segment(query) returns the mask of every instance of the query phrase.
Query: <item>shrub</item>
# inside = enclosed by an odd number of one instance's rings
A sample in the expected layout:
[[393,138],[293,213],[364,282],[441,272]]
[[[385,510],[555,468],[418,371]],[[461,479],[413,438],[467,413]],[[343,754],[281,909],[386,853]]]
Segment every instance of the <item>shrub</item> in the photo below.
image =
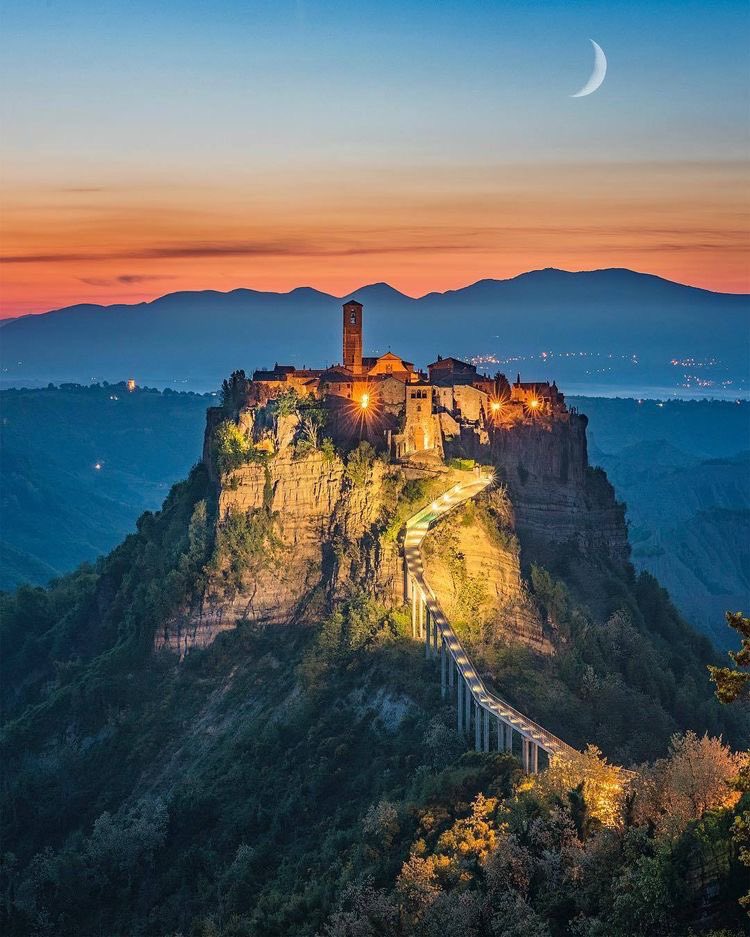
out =
[[476,464],[475,459],[463,458],[450,458],[447,463],[450,468],[462,471],[472,471]]
[[366,484],[375,461],[376,455],[375,451],[371,444],[363,440],[350,454],[347,460],[346,467],[346,474],[352,481],[356,487],[360,487]]

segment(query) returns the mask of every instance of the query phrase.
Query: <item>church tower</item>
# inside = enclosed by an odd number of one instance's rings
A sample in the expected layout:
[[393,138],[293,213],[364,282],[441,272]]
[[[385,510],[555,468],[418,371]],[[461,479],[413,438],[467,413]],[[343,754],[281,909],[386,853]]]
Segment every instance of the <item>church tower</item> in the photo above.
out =
[[357,375],[363,372],[362,357],[362,317],[363,305],[355,300],[350,300],[343,305],[343,366]]

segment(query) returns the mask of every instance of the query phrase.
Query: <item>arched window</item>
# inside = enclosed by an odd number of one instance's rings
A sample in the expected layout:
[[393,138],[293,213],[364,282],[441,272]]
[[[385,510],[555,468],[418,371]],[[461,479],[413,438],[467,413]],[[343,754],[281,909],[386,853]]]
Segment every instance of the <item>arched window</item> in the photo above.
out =
[[350,318],[350,322],[352,325],[356,325],[356,312],[352,310]]

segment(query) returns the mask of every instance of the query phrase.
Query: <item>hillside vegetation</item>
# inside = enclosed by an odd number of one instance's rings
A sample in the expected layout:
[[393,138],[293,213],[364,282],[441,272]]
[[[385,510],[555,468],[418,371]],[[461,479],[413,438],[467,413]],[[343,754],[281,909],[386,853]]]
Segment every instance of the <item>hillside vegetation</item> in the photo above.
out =
[[[747,742],[743,711],[721,709],[712,698],[703,663],[709,648],[683,624],[656,583],[561,556],[557,568],[535,574],[533,600],[557,624],[568,650],[544,660],[509,641],[483,660],[492,678],[571,739],[597,743],[611,759],[633,761],[660,756],[662,760],[640,771],[640,797],[623,796],[603,812],[595,791],[611,774],[593,752],[588,786],[571,789],[564,775],[525,781],[509,756],[470,754],[454,731],[454,711],[440,700],[437,673],[408,635],[404,610],[380,608],[353,583],[317,626],[258,629],[246,621],[179,663],[173,654],[152,654],[155,630],[200,588],[214,552],[212,487],[202,466],[173,490],[160,513],[143,515],[135,532],[107,557],[43,589],[26,587],[2,599],[3,789],[2,929],[9,934],[264,937],[268,935],[581,935],[678,935],[693,923],[739,928],[742,876],[727,832],[739,803],[728,783],[739,763],[720,742],[688,735],[670,735],[692,728],[723,736],[735,746]],[[698,769],[703,779],[696,795],[680,780]]]
[[172,485],[187,474],[200,451],[206,407],[213,398],[194,394],[137,390],[131,393],[121,384],[2,391],[0,395],[1,424],[0,505],[4,525],[0,542],[0,588],[11,588],[23,581],[43,583],[109,551],[134,529],[135,521],[144,510],[157,510]]

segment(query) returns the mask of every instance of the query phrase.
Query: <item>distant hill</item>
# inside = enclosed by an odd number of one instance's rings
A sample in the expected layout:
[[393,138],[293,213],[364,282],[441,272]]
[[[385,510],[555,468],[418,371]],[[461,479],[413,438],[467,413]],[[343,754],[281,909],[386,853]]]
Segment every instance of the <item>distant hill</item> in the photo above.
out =
[[[575,273],[548,268],[505,280],[483,280],[459,290],[413,299],[380,282],[352,292],[366,306],[365,343],[369,353],[382,353],[390,346],[423,367],[439,353],[494,358],[487,366],[490,370],[523,371],[528,377],[622,386],[675,385],[687,375],[714,383],[748,381],[748,336],[750,305],[748,296],[714,293],[619,268]],[[340,358],[340,303],[344,300],[305,286],[283,294],[240,289],[225,293],[213,291],[172,293],[148,303],[109,306],[79,305],[10,321],[2,329],[3,381],[17,386],[26,382],[116,380],[132,376],[147,384],[208,390],[215,388],[226,373],[239,366],[249,370],[282,361],[309,366],[327,365]]]
[[192,394],[138,390],[129,394],[123,385],[102,387],[73,387],[11,391],[0,393],[2,459],[0,463],[0,511],[3,529],[0,544],[0,588],[8,589],[24,581],[43,583],[105,553],[135,529],[135,521],[144,510],[157,510],[174,482],[185,475],[200,457],[206,406],[214,399]]
[[604,468],[620,499],[626,501],[633,564],[654,574],[665,587],[686,618],[722,648],[735,646],[735,634],[725,625],[724,612],[750,609],[750,467],[748,405],[716,402],[670,402],[661,407],[651,400],[640,405],[632,400],[580,400],[574,401],[589,415],[590,459]]

